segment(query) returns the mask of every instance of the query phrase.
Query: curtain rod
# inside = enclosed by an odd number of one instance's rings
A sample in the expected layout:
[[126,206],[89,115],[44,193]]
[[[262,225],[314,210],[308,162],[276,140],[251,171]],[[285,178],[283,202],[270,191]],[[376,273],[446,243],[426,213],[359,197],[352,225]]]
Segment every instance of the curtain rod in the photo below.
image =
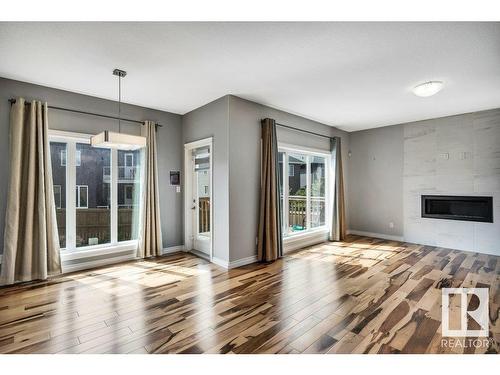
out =
[[[121,118],[114,116],[107,115],[90,112],[72,109],[65,108],[56,106],[49,106],[48,104],[48,108],[51,109],[70,112],[81,114],[89,115],[106,118],[111,119],[119,120],[127,122],[135,123],[140,124],[144,124],[144,121],[134,120],[133,119]],[[8,99],[11,104],[11,105],[15,103],[17,99]],[[156,127],[162,127],[164,126],[158,123],[155,123]],[[31,104],[27,102],[26,101],[25,105]]]
[[302,129],[286,125],[278,123],[276,123],[276,125],[281,127],[286,128],[300,132],[307,133],[313,135],[330,139],[335,138],[329,136]]

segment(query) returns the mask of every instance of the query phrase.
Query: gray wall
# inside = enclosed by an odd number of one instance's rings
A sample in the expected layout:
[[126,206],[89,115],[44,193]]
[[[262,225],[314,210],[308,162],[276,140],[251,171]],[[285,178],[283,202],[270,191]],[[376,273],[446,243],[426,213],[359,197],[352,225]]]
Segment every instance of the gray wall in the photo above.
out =
[[[349,199],[351,219],[350,228],[354,230],[391,235],[403,236],[406,241],[431,245],[500,255],[500,205],[500,109],[490,110],[350,133],[350,146],[352,155],[349,159],[350,177]],[[420,218],[420,198],[421,194],[452,195],[482,195],[493,196],[494,206],[494,223],[480,223]],[[396,225],[392,231],[388,225],[391,220]]]
[[[389,126],[385,127],[350,133],[350,147],[351,155],[348,159],[350,174],[350,186],[348,193],[350,220],[350,229],[402,237],[403,233],[403,197],[402,193],[403,185],[403,126]],[[392,222],[394,227],[389,227]]]
[[[230,260],[234,261],[256,255],[256,239],[258,219],[260,171],[260,120],[267,117],[274,119],[279,123],[320,133],[329,136],[340,136],[342,140],[342,146],[344,166],[345,189],[348,189],[349,169],[346,157],[349,146],[349,134],[335,128],[234,96],[229,96],[229,214],[230,230],[229,235],[230,251]],[[329,140],[282,128],[278,128],[278,141],[301,146],[329,150]]]
[[228,110],[229,96],[224,96],[208,104],[186,114],[182,117],[183,135],[183,143],[188,143],[213,136],[213,201],[212,206],[214,211],[213,242],[214,246],[213,253],[214,257],[224,261],[229,261],[229,157],[229,143]]
[[[175,192],[175,188],[169,185],[169,170],[182,170],[182,139],[181,116],[176,114],[125,104],[122,108],[122,116],[140,120],[151,120],[159,122],[166,126],[158,130],[159,183],[160,187],[160,205],[162,224],[163,243],[164,247],[181,245],[183,241],[182,230],[183,232],[182,217],[183,208],[182,201],[182,194]],[[23,97],[28,100],[35,99],[45,101],[53,105],[84,110],[92,112],[107,114],[117,114],[116,102],[17,81],[0,78],[0,229],[4,227],[9,165],[9,118],[10,106],[8,99],[18,97]],[[49,127],[53,129],[94,134],[104,130],[117,130],[118,126],[116,121],[91,116],[53,110],[49,110]],[[131,123],[122,123],[122,132],[134,134],[139,134],[140,130],[139,126]],[[3,229],[0,232],[0,251],[3,252]]]

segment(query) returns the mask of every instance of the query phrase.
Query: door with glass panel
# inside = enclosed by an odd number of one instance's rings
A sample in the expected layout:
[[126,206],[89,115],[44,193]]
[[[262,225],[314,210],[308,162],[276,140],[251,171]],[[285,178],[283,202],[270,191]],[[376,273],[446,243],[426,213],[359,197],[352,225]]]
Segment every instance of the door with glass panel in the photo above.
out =
[[211,179],[210,146],[202,146],[192,150],[192,172],[191,176],[192,180],[191,186],[192,198],[192,221],[193,249],[210,256],[211,236],[212,231],[211,224]]

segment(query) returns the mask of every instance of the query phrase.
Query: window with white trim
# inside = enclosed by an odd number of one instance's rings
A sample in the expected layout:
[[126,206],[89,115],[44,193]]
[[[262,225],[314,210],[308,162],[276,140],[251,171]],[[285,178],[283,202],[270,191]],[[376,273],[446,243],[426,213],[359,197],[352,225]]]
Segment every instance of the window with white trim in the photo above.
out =
[[299,149],[287,148],[280,147],[279,151],[280,181],[280,195],[282,207],[282,213],[283,237],[320,229],[327,228],[327,217],[326,213],[328,201],[327,193],[328,177],[328,155]]
[[130,151],[91,147],[90,136],[65,132],[51,131],[49,137],[51,150],[54,191],[60,246],[67,251],[81,250],[94,245],[112,247],[123,241],[137,240],[140,196],[140,163],[142,155],[141,151]]
[[86,185],[77,185],[76,188],[76,208],[81,208],[88,209],[88,186]]

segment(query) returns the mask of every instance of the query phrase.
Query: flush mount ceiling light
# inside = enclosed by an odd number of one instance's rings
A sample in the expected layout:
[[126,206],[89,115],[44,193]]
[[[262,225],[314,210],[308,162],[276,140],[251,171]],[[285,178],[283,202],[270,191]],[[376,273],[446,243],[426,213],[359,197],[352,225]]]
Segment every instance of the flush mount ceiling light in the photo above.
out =
[[141,136],[137,136],[121,133],[121,79],[126,76],[126,72],[119,69],[115,69],[112,74],[118,77],[118,90],[119,94],[118,111],[118,133],[109,131],[104,131],[91,137],[91,146],[95,147],[128,150],[136,150],[146,146],[146,138]]
[[443,86],[443,82],[441,81],[429,81],[418,85],[413,88],[413,92],[416,96],[423,97],[428,97],[436,94],[441,90]]

